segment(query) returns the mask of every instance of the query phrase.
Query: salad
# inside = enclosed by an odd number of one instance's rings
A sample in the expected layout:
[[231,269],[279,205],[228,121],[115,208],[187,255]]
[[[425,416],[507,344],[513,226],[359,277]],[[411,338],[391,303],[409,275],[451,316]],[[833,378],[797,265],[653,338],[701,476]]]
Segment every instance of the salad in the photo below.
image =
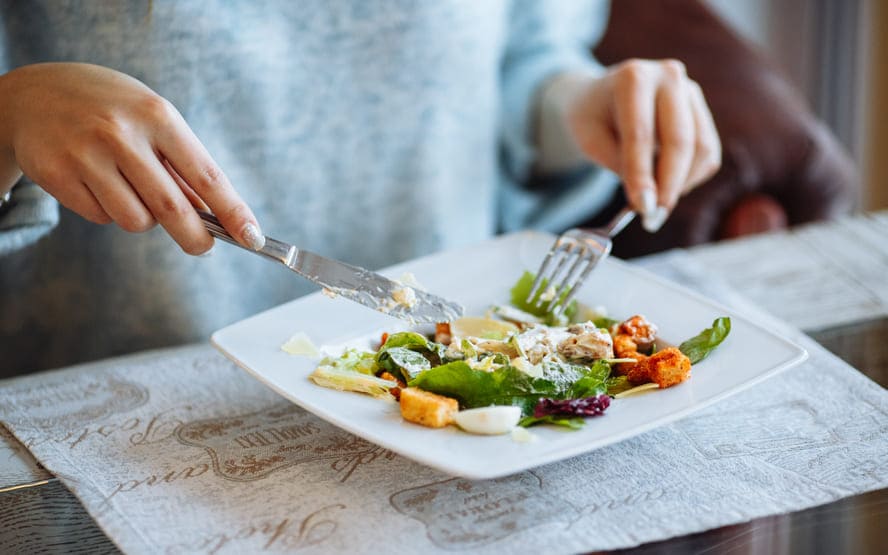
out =
[[549,316],[547,310],[555,295],[543,293],[540,306],[524,302],[535,277],[528,272],[511,288],[511,306],[496,306],[484,317],[466,317],[437,325],[434,334],[425,335],[414,331],[383,334],[376,350],[348,349],[339,356],[323,358],[309,378],[321,386],[397,400],[404,420],[436,429],[454,424],[467,432],[483,434],[502,434],[519,427],[547,424],[579,430],[587,418],[603,415],[613,400],[644,390],[669,388],[690,378],[692,366],[704,358],[726,338],[730,331],[730,318],[716,318],[711,327],[675,347],[659,341],[657,325],[638,314],[618,321],[573,301],[559,321]]

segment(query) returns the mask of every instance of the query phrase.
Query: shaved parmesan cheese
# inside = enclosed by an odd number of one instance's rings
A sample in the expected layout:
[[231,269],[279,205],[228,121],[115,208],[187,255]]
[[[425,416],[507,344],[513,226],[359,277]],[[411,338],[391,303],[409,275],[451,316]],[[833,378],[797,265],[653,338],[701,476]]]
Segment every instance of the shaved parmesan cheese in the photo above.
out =
[[411,308],[415,305],[417,300],[414,289],[405,286],[392,292],[392,299],[397,303],[407,308]]
[[312,357],[320,357],[320,352],[308,336],[303,332],[299,332],[295,334],[281,346],[281,350],[292,355]]
[[405,272],[399,277],[397,281],[403,285],[413,288],[418,290],[425,291],[426,289],[417,279],[415,275],[411,272]]
[[654,389],[659,389],[659,385],[655,383],[646,383],[630,389],[617,394],[612,397],[616,398],[621,398],[640,393],[646,391]]
[[521,357],[515,357],[511,359],[511,365],[515,368],[528,375],[535,378],[542,378],[544,374],[542,364],[533,364]]
[[538,436],[529,431],[527,428],[517,426],[511,430],[511,439],[516,442],[521,443],[530,443],[534,442],[538,440]]

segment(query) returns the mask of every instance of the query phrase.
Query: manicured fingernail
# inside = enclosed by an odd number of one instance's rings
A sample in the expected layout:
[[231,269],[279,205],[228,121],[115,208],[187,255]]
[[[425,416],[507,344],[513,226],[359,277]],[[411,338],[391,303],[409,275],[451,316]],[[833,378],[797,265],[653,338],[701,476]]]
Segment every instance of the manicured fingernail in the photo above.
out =
[[265,237],[256,225],[249,222],[242,230],[242,236],[246,244],[251,248],[255,250],[260,250],[265,244]]
[[643,217],[643,226],[646,231],[653,233],[659,230],[665,222],[668,216],[668,212],[665,207],[659,206],[654,210],[653,214]]
[[642,215],[647,218],[653,216],[654,212],[657,208],[656,204],[657,200],[655,191],[652,189],[644,189],[641,194],[642,208]]
[[208,250],[204,252],[197,256],[204,257],[209,257],[213,255],[215,251],[215,244],[208,249]]

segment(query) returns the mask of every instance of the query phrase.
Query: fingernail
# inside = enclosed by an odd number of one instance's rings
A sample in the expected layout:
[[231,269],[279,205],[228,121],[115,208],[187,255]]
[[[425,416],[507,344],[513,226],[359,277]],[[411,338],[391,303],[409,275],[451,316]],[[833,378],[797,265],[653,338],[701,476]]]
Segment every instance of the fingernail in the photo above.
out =
[[643,218],[643,226],[646,231],[653,233],[659,230],[665,222],[668,216],[668,212],[665,207],[659,206],[654,210],[652,214]]
[[209,257],[213,255],[215,251],[215,245],[213,245],[206,251],[197,256],[202,257]]
[[242,235],[243,239],[248,246],[254,250],[260,250],[265,244],[265,237],[256,225],[249,222],[242,230]]
[[647,218],[652,216],[657,208],[656,204],[657,200],[655,191],[649,188],[643,190],[641,195],[642,207],[642,215]]

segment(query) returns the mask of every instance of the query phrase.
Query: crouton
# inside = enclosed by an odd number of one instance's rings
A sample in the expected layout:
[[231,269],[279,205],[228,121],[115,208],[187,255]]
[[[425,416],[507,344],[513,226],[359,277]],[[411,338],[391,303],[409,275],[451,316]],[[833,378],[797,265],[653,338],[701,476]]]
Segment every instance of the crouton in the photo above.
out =
[[613,349],[616,356],[620,358],[634,358],[638,353],[638,346],[629,334],[617,334],[613,336]]
[[458,411],[458,402],[453,399],[412,387],[408,387],[401,390],[399,398],[401,414],[405,420],[425,426],[435,428],[445,427],[453,422],[453,414]]
[[650,381],[657,383],[660,388],[664,388],[672,386],[682,382],[689,378],[691,373],[691,364],[690,359],[677,348],[672,347],[661,350],[649,357],[645,362],[645,366],[647,366]]
[[647,321],[642,315],[636,315],[619,324],[617,333],[629,335],[633,341],[637,345],[637,349],[644,352],[648,352],[656,339],[658,329],[656,325]]

